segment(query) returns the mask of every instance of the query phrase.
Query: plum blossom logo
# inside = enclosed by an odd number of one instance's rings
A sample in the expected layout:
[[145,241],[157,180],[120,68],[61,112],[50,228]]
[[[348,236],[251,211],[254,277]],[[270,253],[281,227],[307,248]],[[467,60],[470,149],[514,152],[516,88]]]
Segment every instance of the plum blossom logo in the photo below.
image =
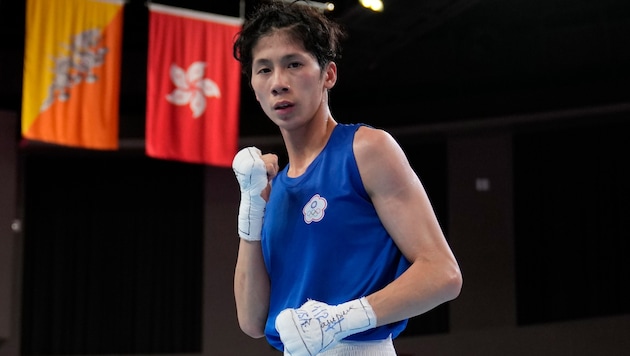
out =
[[194,62],[186,70],[173,63],[170,68],[170,76],[173,83],[176,87],[174,91],[166,95],[166,100],[171,103],[177,105],[189,105],[195,119],[203,114],[206,108],[206,97],[220,97],[220,90],[217,84],[208,78],[204,78],[206,63],[202,62]]
[[319,195],[320,194],[315,194],[303,208],[304,221],[308,224],[312,222],[318,222],[322,220],[325,214],[325,210],[327,206],[327,200]]

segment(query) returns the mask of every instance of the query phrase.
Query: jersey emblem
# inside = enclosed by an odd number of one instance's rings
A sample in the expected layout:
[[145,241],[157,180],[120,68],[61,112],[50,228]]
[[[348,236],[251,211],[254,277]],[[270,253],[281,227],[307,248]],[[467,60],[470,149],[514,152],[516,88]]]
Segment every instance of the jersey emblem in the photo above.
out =
[[319,195],[320,194],[315,194],[303,208],[304,221],[309,224],[313,222],[318,222],[322,220],[325,214],[325,210],[327,206],[327,200]]

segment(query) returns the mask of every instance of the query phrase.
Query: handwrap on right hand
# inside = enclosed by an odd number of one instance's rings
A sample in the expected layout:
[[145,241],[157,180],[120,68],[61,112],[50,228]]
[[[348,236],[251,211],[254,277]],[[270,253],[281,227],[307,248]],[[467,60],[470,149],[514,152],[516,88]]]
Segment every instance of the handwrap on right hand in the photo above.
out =
[[250,241],[259,241],[261,237],[266,201],[262,198],[261,193],[268,183],[268,179],[265,164],[261,157],[261,151],[257,148],[252,146],[244,148],[235,155],[232,165],[235,174],[240,187],[241,195],[238,218],[238,233],[241,238]]

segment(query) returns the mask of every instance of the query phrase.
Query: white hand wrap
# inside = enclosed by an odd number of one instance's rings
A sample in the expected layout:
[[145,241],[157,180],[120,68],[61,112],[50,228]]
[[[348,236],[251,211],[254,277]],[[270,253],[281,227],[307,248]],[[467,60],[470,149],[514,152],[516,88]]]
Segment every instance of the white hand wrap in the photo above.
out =
[[234,157],[232,167],[234,171],[240,187],[241,195],[238,218],[238,232],[240,237],[249,241],[257,241],[261,240],[262,225],[265,211],[266,201],[261,197],[261,193],[268,183],[267,173],[265,164],[261,158],[261,151],[255,147],[247,147],[239,151]]
[[275,327],[279,334],[284,346],[284,355],[297,356],[305,356],[316,355],[330,348],[346,337],[376,327],[376,316],[365,297],[334,306],[313,300],[309,300],[298,309],[285,309],[276,317]]

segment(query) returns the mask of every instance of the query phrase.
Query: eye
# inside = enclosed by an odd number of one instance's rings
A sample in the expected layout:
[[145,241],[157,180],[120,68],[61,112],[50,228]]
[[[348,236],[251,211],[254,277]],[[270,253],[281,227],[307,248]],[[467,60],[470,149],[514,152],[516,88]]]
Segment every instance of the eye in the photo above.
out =
[[256,74],[262,74],[269,73],[270,71],[270,69],[266,67],[261,67],[263,68],[259,68],[256,72]]
[[302,66],[302,63],[298,62],[291,62],[290,64],[289,62],[288,68],[298,68]]

